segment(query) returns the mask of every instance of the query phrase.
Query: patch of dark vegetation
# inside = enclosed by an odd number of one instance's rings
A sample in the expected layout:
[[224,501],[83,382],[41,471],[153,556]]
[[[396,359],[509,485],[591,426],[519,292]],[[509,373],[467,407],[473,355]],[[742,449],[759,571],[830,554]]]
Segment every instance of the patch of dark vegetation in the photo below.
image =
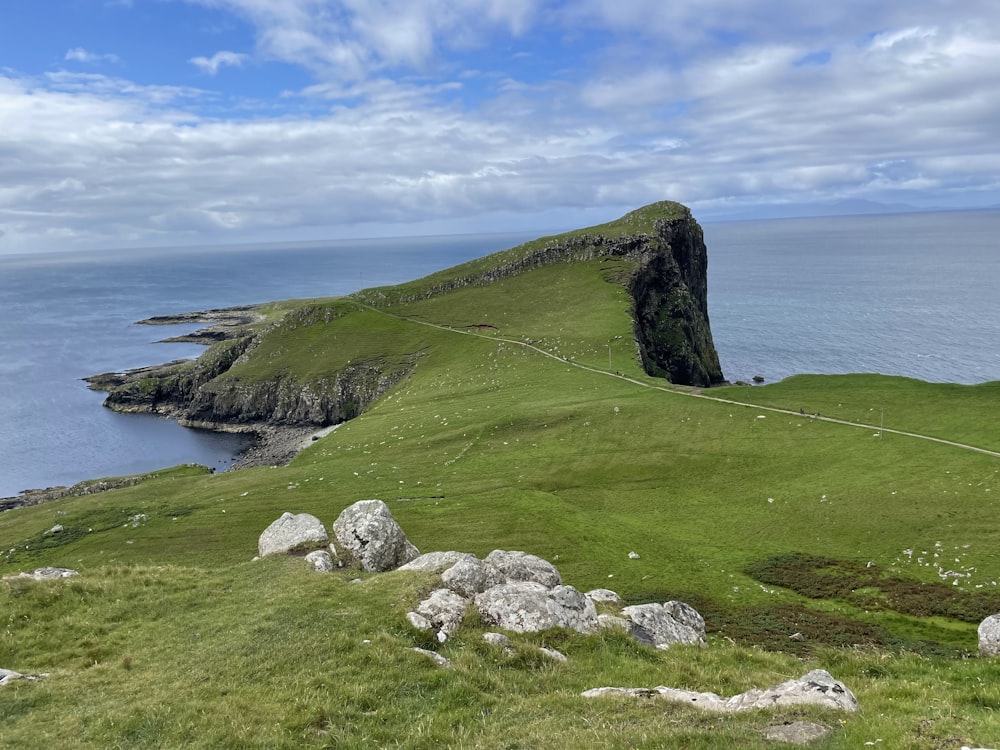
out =
[[924,582],[887,574],[876,564],[840,560],[802,553],[786,553],[751,563],[744,572],[762,583],[786,588],[813,599],[838,599],[867,609],[890,610],[916,617],[944,617],[968,623],[977,623],[1000,610],[1000,591],[964,591],[952,585]]
[[816,611],[800,604],[784,603],[746,607],[733,607],[698,594],[656,591],[643,593],[629,599],[631,604],[676,600],[683,601],[694,607],[705,619],[707,633],[725,638],[739,645],[792,654],[802,657],[812,656],[819,648],[835,647],[840,648],[871,647],[900,652],[913,652],[924,656],[965,657],[971,653],[942,642],[902,637],[881,626],[848,617]]

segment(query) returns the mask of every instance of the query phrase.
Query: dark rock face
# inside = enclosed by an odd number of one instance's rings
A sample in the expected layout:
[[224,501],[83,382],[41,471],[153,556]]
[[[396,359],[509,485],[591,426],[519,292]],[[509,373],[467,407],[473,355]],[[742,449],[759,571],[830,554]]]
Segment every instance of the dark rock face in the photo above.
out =
[[724,381],[711,333],[707,307],[707,251],[700,226],[691,218],[679,220],[657,221],[655,236],[649,239],[645,262],[641,263],[630,283],[630,291],[635,302],[634,312],[635,332],[644,368],[651,375],[664,376],[673,383],[698,386],[716,385]]

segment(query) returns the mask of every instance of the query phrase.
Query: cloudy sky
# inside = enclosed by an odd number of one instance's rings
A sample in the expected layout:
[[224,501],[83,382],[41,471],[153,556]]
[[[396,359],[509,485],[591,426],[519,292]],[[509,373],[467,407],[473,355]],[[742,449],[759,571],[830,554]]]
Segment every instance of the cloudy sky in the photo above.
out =
[[656,199],[682,200],[707,219],[774,213],[784,207],[866,201],[937,209],[1000,205],[1000,5],[993,0],[842,0],[832,3],[780,0],[125,0],[8,0],[0,11],[0,253],[71,249],[471,232],[555,230],[602,221]]

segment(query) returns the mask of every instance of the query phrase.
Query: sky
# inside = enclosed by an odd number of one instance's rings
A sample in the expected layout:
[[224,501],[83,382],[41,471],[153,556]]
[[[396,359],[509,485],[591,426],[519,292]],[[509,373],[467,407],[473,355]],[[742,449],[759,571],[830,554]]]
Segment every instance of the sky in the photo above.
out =
[[839,0],[833,4],[798,0],[91,0],[0,0],[0,253],[502,231],[554,231],[604,222],[640,205],[669,198],[689,205],[697,218],[720,219],[793,214],[804,206],[855,207],[866,201],[928,210],[1000,206],[1000,4],[992,0]]

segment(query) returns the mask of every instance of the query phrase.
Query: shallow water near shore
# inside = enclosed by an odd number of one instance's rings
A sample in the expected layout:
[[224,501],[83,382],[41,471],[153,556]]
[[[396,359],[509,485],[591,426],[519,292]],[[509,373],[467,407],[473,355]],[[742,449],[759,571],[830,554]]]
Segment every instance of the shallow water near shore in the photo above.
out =
[[[198,326],[138,326],[133,322],[150,316],[284,299],[341,295],[361,288],[401,282],[531,239],[534,235],[481,235],[170,250],[144,250],[0,258],[0,472],[0,497],[27,489],[140,472],[193,461],[225,470],[247,443],[244,437],[183,429],[172,421],[146,415],[121,415],[102,408],[103,394],[89,391],[81,377],[199,355],[204,349],[196,344],[158,344],[154,341],[193,330]],[[805,219],[705,224],[709,254],[709,308],[714,338],[726,378],[748,380],[759,373],[769,382],[798,373],[884,372],[929,380],[971,383],[1000,379],[1000,306],[994,301],[1000,280],[1000,211]]]

